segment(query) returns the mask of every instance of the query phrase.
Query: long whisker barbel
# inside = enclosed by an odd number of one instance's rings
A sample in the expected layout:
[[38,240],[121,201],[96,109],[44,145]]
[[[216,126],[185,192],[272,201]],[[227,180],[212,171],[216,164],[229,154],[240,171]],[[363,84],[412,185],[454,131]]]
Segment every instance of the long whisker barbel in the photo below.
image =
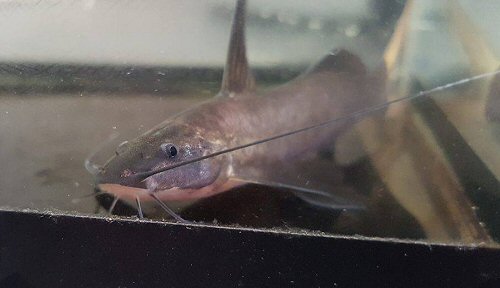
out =
[[143,220],[144,216],[142,209],[140,200],[138,196],[136,196],[136,202],[138,214],[138,216],[141,220],[142,218]]
[[111,204],[110,208],[108,210],[108,214],[112,215],[113,213],[113,211],[116,205],[119,200],[119,198],[115,196],[112,203]]
[[166,212],[177,221],[183,223],[191,223],[191,222],[184,219],[176,213],[162,201],[153,193],[149,193],[149,197],[150,195],[161,207]]
[[226,149],[203,156],[171,165],[170,166],[155,170],[146,172],[140,172],[135,174],[134,177],[142,178],[143,180],[150,176],[173,169],[190,164],[214,157],[231,152],[267,142],[313,129],[322,127],[329,124],[346,120],[356,119],[361,116],[384,109],[393,104],[406,101],[410,101],[419,98],[441,91],[477,80],[494,76],[500,74],[500,70],[496,70],[496,71],[485,73],[433,88],[429,90],[422,91],[413,95],[408,96],[389,101],[385,103],[376,105],[370,107],[348,115],[333,119],[310,126],[274,136],[231,148]]

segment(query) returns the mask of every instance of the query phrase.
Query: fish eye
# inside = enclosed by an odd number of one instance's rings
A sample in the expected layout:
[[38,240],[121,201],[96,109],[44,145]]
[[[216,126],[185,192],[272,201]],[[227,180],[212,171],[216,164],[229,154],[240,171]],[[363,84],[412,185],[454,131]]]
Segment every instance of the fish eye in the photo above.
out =
[[166,156],[166,157],[171,158],[176,156],[178,152],[176,147],[173,144],[169,143],[164,143],[162,144],[161,145],[161,149]]

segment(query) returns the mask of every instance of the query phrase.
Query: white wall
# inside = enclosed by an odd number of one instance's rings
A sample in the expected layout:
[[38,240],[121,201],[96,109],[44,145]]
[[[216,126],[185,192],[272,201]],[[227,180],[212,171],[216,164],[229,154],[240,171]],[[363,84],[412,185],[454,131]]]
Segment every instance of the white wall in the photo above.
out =
[[[233,0],[103,0],[0,0],[0,61],[75,63],[93,64],[97,63],[163,65],[222,65],[226,53]],[[372,46],[369,39],[352,39],[346,36],[343,29],[355,28],[359,21],[370,17],[369,0],[336,1],[322,0],[307,1],[249,0],[249,25],[247,34],[250,60],[253,65],[269,65],[285,63],[309,63],[319,58],[329,50],[336,47],[345,47],[361,54],[368,54],[381,48]],[[498,27],[500,23],[500,0],[462,0],[461,2],[488,38],[496,51],[500,50],[500,33]],[[317,28],[328,19],[339,22],[341,27],[335,33]],[[263,27],[257,23],[270,15],[278,15],[282,22],[270,27]],[[306,20],[308,29],[298,29],[293,22],[302,17]],[[223,13],[212,13],[216,7],[222,8]]]

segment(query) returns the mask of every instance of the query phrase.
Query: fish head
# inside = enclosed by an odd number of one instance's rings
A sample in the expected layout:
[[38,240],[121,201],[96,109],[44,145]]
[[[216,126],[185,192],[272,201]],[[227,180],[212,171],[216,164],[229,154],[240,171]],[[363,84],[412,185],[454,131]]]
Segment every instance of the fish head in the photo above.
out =
[[[97,185],[102,191],[110,193],[120,198],[134,198],[138,195],[160,192],[167,194],[169,190],[175,190],[178,198],[182,198],[178,192],[183,190],[190,191],[202,188],[211,184],[218,178],[223,166],[223,161],[222,157],[209,158],[183,165],[178,165],[210,154],[220,149],[219,145],[208,140],[207,134],[200,129],[183,124],[174,123],[150,131],[131,141],[125,142],[119,145],[114,156],[101,168],[97,176]],[[168,169],[173,166],[177,167]]]

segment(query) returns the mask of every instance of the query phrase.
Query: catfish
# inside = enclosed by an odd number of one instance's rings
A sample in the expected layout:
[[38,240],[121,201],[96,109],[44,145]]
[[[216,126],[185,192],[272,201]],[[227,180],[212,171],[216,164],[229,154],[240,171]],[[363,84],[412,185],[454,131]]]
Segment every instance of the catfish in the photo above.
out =
[[[248,183],[254,183],[289,188],[309,202],[337,209],[355,209],[362,206],[346,197],[338,196],[341,188],[326,187],[312,178],[299,179],[303,171],[311,170],[307,163],[325,149],[329,149],[338,137],[355,123],[349,117],[361,111],[384,104],[385,69],[379,69],[370,74],[359,57],[343,49],[334,50],[306,72],[287,84],[259,93],[247,60],[245,44],[245,0],[238,0],[233,20],[229,46],[220,92],[211,99],[168,119],[137,138],[121,144],[112,158],[95,171],[98,189],[119,198],[134,201],[156,201],[179,221],[183,220],[170,210],[163,201],[194,200],[214,195]],[[338,174],[332,164],[321,169],[324,173]],[[345,121],[331,121],[345,118]]]

